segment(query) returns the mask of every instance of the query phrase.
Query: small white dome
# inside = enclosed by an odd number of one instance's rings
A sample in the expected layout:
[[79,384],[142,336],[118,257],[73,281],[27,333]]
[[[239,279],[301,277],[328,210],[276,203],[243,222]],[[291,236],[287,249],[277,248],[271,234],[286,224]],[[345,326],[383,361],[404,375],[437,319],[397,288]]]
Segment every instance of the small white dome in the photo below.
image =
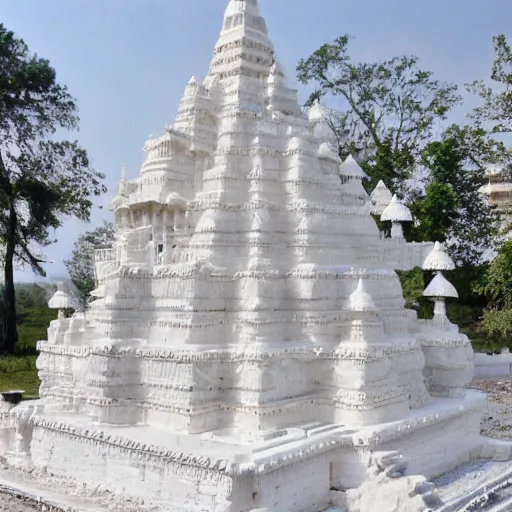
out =
[[366,174],[353,157],[352,155],[349,155],[342,164],[340,168],[340,174],[345,176],[362,179],[364,178],[368,178],[367,174]]
[[116,211],[123,208],[128,208],[128,198],[124,195],[119,194],[114,197],[110,203],[109,208],[112,211]]
[[392,198],[390,204],[386,207],[382,213],[380,218],[382,221],[403,222],[409,222],[413,220],[410,210],[401,202],[400,202],[395,194]]
[[365,285],[363,279],[359,279],[358,287],[356,289],[350,296],[349,301],[349,309],[353,311],[376,311],[377,308],[371,296],[365,289]]
[[434,270],[438,271],[445,270],[451,270],[455,269],[455,265],[453,261],[449,255],[444,251],[442,245],[438,242],[436,242],[433,249],[426,258],[422,266],[423,270]]
[[58,283],[57,286],[58,288],[54,295],[51,297],[48,303],[48,307],[52,309],[72,309],[73,307],[72,302],[70,298],[63,290],[63,283]]
[[391,202],[393,197],[391,191],[387,187],[381,179],[375,188],[370,195],[370,199],[373,205],[372,213],[379,215],[381,215],[386,208]]
[[454,286],[439,272],[434,278],[428,286],[423,293],[423,296],[428,297],[449,297],[458,298],[458,294]]

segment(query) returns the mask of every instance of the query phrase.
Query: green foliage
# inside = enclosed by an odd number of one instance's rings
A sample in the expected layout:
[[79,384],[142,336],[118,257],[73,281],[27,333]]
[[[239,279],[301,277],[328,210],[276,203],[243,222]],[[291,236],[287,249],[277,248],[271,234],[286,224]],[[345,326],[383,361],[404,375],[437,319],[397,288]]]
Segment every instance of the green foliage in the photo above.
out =
[[474,109],[471,117],[477,126],[489,125],[492,132],[497,133],[507,133],[512,131],[512,50],[507,40],[505,35],[501,34],[493,37],[495,58],[492,67],[491,78],[493,82],[493,86],[489,86],[483,81],[477,81],[466,86],[468,90],[478,95],[482,100],[482,105]]
[[49,308],[47,304],[50,293],[54,291],[36,284],[16,284],[17,310],[18,342],[16,345],[14,353],[18,355],[37,355],[36,345],[38,341],[47,339],[47,330],[51,321],[56,319],[57,315],[56,311]]
[[410,206],[416,221],[415,225],[407,230],[408,239],[418,241],[436,241],[445,242],[452,257],[458,265],[479,265],[483,254],[487,249],[492,248],[498,231],[498,220],[487,200],[478,190],[486,181],[486,164],[501,157],[505,151],[504,146],[488,137],[484,130],[453,125],[444,132],[440,140],[430,142],[422,152],[422,163],[428,171],[425,192],[416,195]]
[[51,295],[49,291],[48,287],[44,287],[37,284],[26,284],[24,283],[15,285],[17,306],[18,310],[30,309],[34,308],[45,307]]
[[457,211],[459,203],[457,195],[451,185],[433,181],[427,185],[424,197],[417,200],[410,205],[411,212],[418,223],[407,231],[408,238],[418,241],[435,241],[444,242],[454,221],[457,216]]
[[111,248],[115,237],[115,229],[113,224],[105,221],[103,225],[80,236],[75,243],[71,259],[64,262],[68,271],[71,280],[77,289],[80,295],[78,298],[80,302],[80,306],[84,309],[90,294],[94,289],[96,285],[94,271],[94,254],[95,250],[100,249]]
[[60,226],[64,217],[72,216],[82,220],[89,220],[93,196],[97,196],[106,190],[101,181],[104,176],[90,168],[87,154],[76,141],[57,141],[54,135],[58,128],[75,129],[78,124],[76,103],[65,88],[56,82],[56,73],[47,60],[31,55],[26,44],[0,24],[0,149],[0,245],[5,246],[4,263],[5,275],[4,306],[4,317],[0,340],[0,352],[12,354],[17,340],[15,291],[13,277],[13,264],[15,260],[30,265],[35,272],[44,276],[43,259],[32,252],[33,245],[44,247],[53,242],[51,232]]
[[498,339],[503,343],[510,347],[512,344],[512,241],[508,241],[501,246],[497,255],[489,265],[485,275],[475,286],[475,290],[485,296],[487,300],[487,308],[483,315],[482,328],[485,333],[489,336]]
[[431,318],[433,313],[433,306],[432,302],[425,298],[424,298],[422,294],[426,286],[425,272],[421,268],[417,267],[409,271],[397,271],[401,283],[403,295],[406,303],[406,308],[413,309],[418,313],[418,318],[423,319]]
[[411,56],[396,57],[389,60],[372,63],[353,63],[348,53],[349,36],[345,35],[337,39],[331,44],[325,44],[309,57],[300,61],[297,68],[299,82],[306,84],[313,84],[317,87],[308,100],[308,105],[327,95],[343,98],[348,108],[330,121],[341,144],[340,152],[342,156],[350,152],[362,162],[366,171],[372,178],[369,188],[373,188],[380,179],[397,192],[403,192],[405,180],[410,177],[425,145],[431,139],[437,122],[446,118],[448,113],[460,100],[456,86],[435,80],[432,73],[419,69],[417,57]]
[[493,310],[502,309],[512,309],[512,241],[508,241],[501,246],[496,257],[492,261],[488,268],[484,279],[476,286],[476,290],[486,296],[488,303],[488,307]]
[[406,302],[406,307],[413,307],[421,297],[425,286],[424,273],[421,268],[417,267],[409,271],[397,271],[401,283],[403,295]]
[[482,327],[489,337],[496,339],[499,339],[501,343],[510,347],[512,344],[512,309],[505,309],[503,310],[488,310],[484,312]]

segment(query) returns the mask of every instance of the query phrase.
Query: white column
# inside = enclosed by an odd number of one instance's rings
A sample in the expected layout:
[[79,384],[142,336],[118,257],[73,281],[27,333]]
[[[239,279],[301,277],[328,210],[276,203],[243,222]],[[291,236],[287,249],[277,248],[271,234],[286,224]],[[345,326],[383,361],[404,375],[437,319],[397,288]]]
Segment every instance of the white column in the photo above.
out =
[[391,238],[397,238],[402,239],[404,238],[402,224],[399,222],[394,222],[392,223],[391,234]]

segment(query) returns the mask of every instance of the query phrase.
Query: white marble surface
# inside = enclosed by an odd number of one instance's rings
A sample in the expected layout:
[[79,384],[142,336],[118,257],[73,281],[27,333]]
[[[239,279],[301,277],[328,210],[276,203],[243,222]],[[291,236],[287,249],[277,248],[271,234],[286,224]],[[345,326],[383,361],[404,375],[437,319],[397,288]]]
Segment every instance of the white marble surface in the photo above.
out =
[[474,372],[470,341],[442,313],[428,321],[418,321],[414,312],[406,309],[396,270],[422,265],[434,244],[409,244],[399,235],[400,221],[410,220],[402,204],[393,217],[395,238],[383,239],[371,214],[373,206],[361,183],[364,174],[352,156],[342,163],[325,128],[326,110],[317,105],[307,116],[302,111],[275,57],[256,0],[230,0],[207,77],[188,81],[174,124],[144,144],[146,157],[137,180],[127,180],[124,174],[111,206],[116,215],[117,239],[114,249],[97,252],[95,300],[86,314],[56,320],[49,326],[48,341],[39,343],[40,401],[23,404],[0,416],[0,450],[14,467],[43,469],[73,487],[133,496],[160,509],[178,512],[264,510],[271,512],[317,512],[337,503],[331,491],[353,490],[350,509],[391,489],[422,507],[431,498],[424,485],[417,493],[417,484],[476,457],[508,456],[508,448],[491,446],[479,437],[479,423],[484,404],[482,395],[464,391]]

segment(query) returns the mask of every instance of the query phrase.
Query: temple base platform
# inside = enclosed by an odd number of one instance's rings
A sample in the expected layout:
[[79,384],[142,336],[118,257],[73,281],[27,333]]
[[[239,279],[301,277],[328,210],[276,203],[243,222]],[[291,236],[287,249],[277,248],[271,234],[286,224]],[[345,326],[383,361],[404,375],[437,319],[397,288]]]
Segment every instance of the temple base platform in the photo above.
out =
[[[38,482],[48,481],[48,488],[65,485],[68,494],[103,493],[106,500],[137,503],[137,510],[184,512],[318,512],[330,509],[365,511],[369,499],[384,499],[381,510],[424,510],[442,505],[429,481],[457,467],[479,459],[509,460],[512,455],[512,443],[494,441],[480,437],[480,420],[485,404],[485,395],[469,389],[462,399],[435,398],[424,408],[410,411],[404,420],[363,427],[314,422],[264,433],[258,441],[244,442],[234,432],[224,431],[190,435],[170,432],[144,426],[101,425],[92,423],[89,417],[77,414],[46,413],[44,400],[25,402],[1,414],[1,452],[10,467],[38,473]],[[395,499],[409,501],[411,508],[393,508]]]

